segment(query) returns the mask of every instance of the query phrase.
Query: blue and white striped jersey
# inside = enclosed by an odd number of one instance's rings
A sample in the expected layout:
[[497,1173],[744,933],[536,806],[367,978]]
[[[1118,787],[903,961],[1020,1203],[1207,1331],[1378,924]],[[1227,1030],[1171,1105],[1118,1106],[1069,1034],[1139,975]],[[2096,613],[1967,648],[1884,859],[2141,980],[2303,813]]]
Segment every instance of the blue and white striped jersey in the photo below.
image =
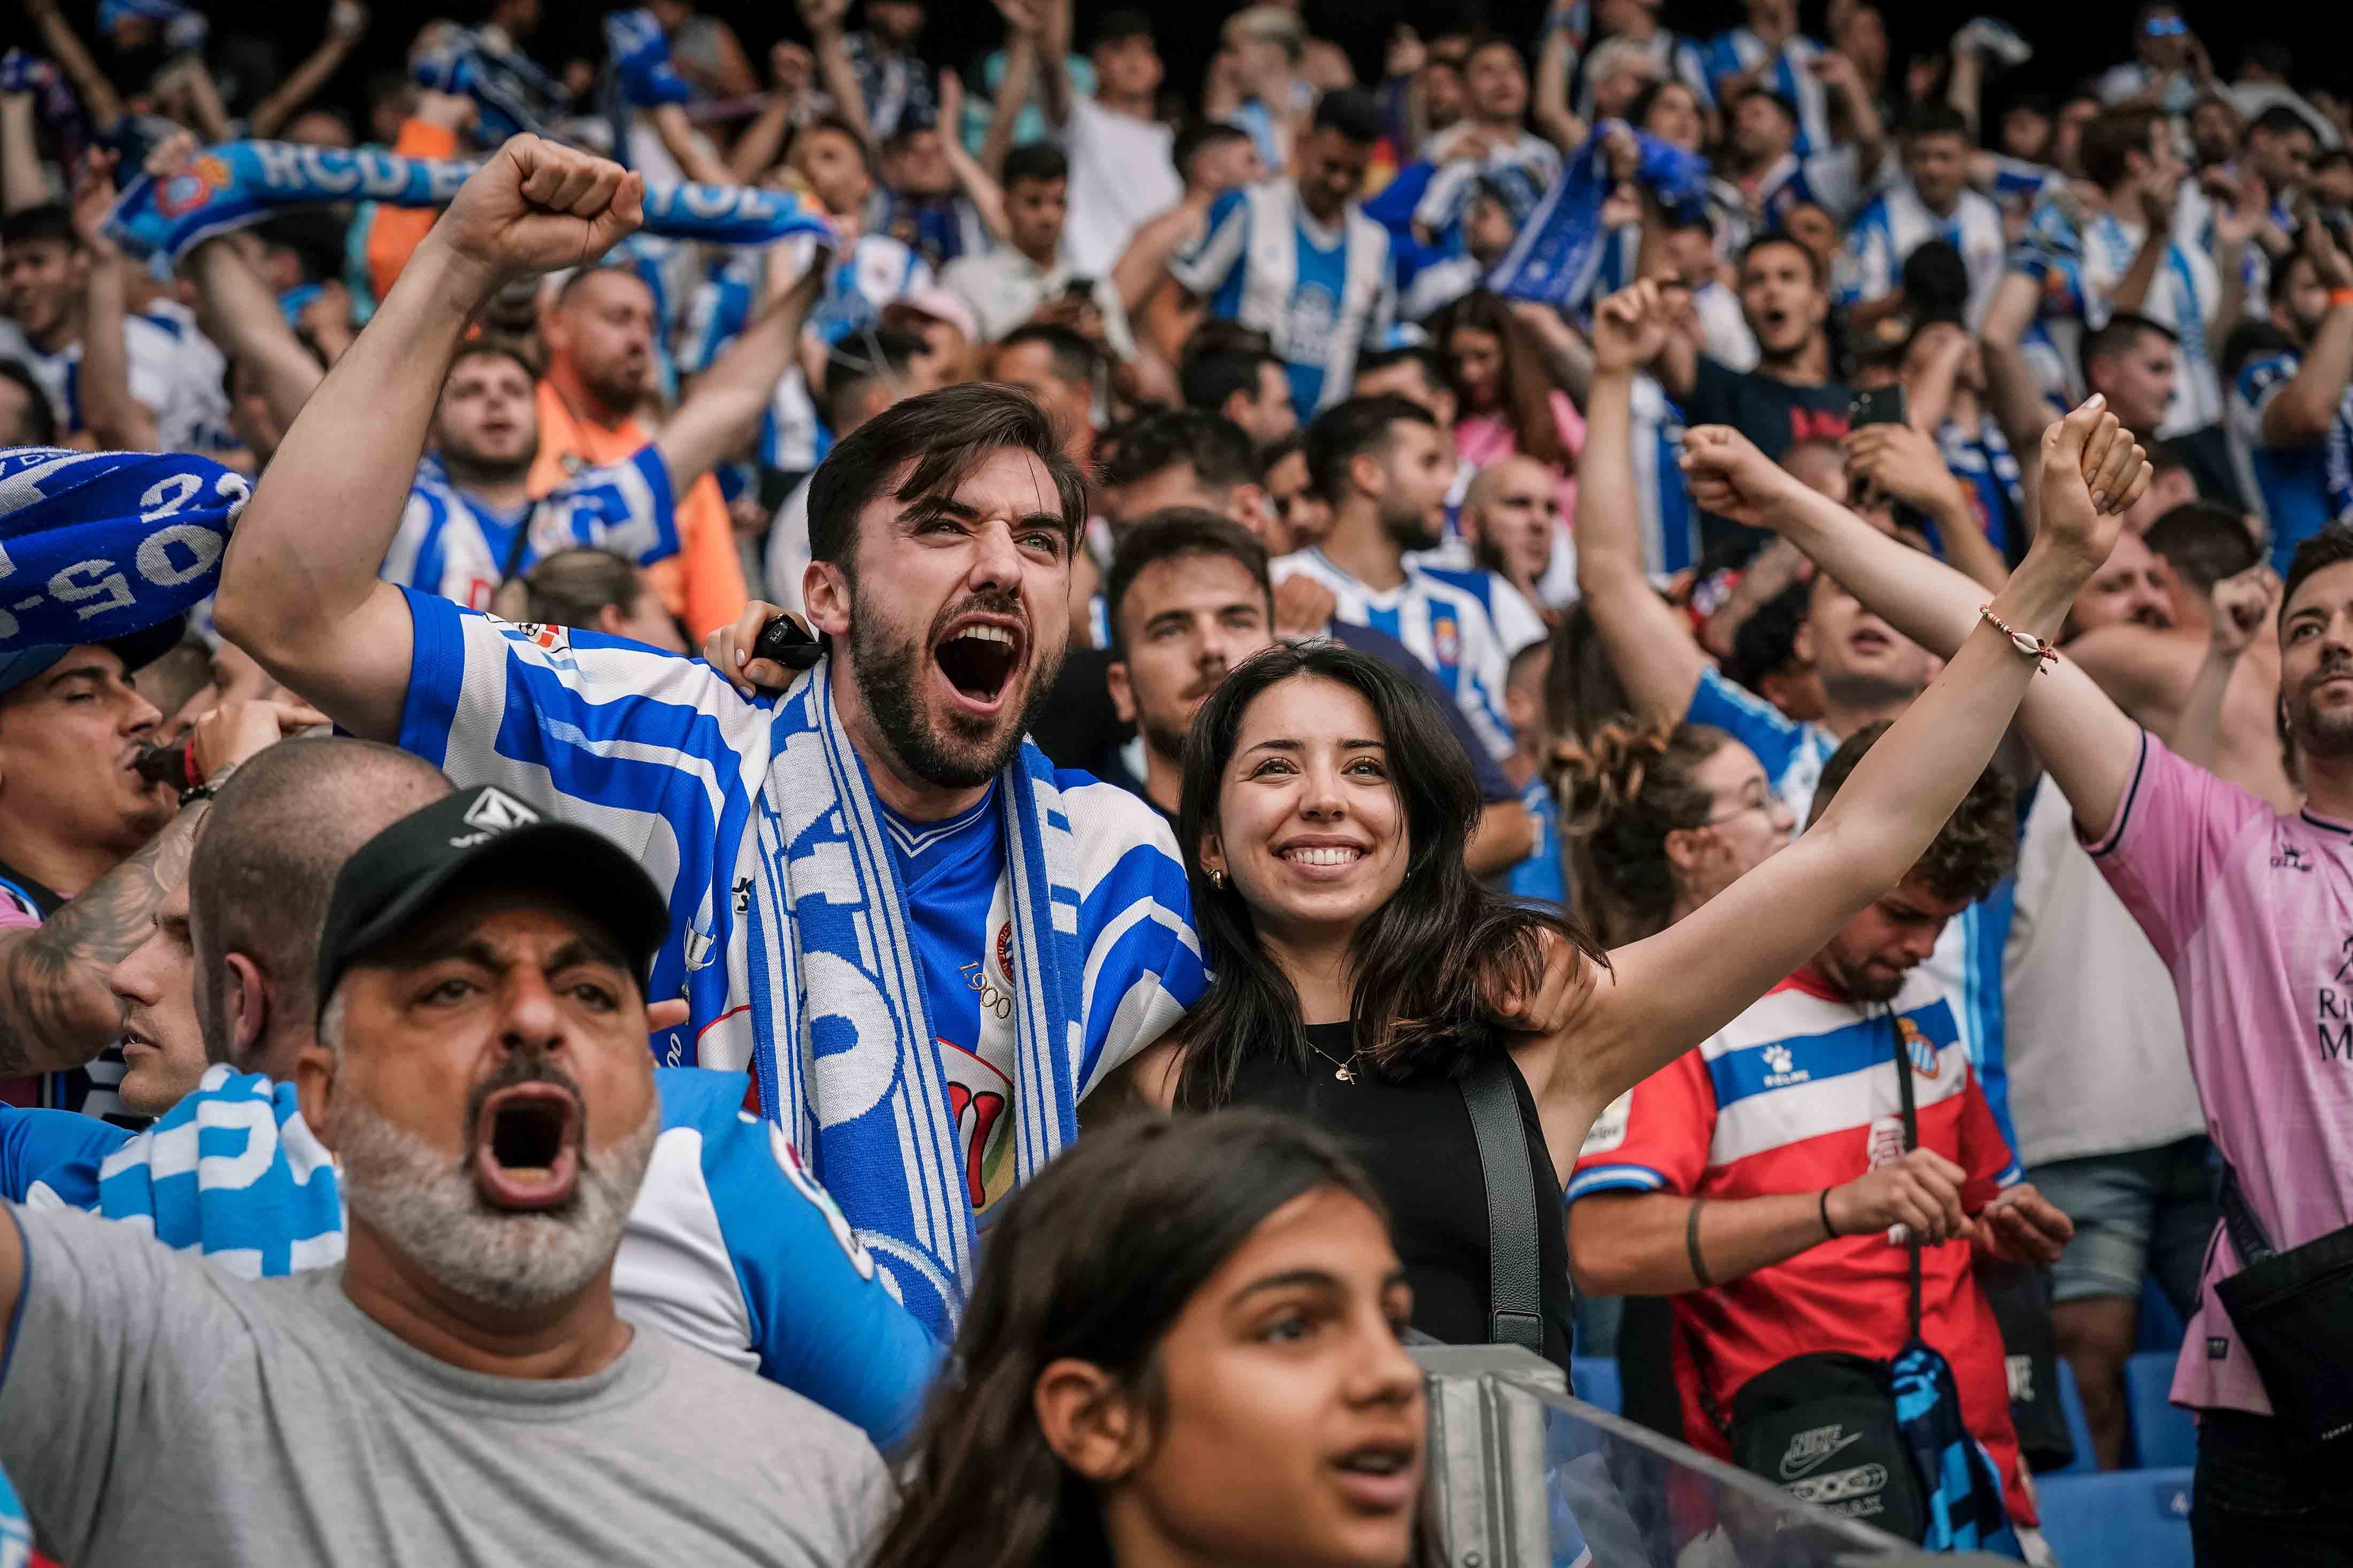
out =
[[1697,515],[1678,463],[1685,426],[1685,416],[1657,379],[1646,374],[1635,376],[1632,386],[1631,454],[1635,477],[1635,497],[1641,510],[1645,568],[1655,578],[1668,578],[1694,565],[1701,552]]
[[[2015,1143],[2007,1105],[2003,1055],[2005,1034],[2001,963],[2014,900],[2014,876],[2006,876],[1996,890],[1947,923],[1932,953],[1919,969],[1951,1002],[1958,1017],[1962,1041],[2004,1135]],[[1704,673],[1683,721],[1710,725],[1728,732],[1757,755],[1775,790],[1803,828],[1824,766],[1841,742],[1816,723],[1792,721],[1773,706],[1711,668]]]
[[[228,427],[228,406],[224,381],[227,363],[219,350],[198,332],[185,310],[166,301],[147,311],[126,316],[123,326],[131,395],[154,416],[160,449],[213,454],[237,450],[242,444]],[[0,358],[19,360],[47,396],[61,437],[87,429],[79,380],[84,346],[79,339],[50,353],[36,347],[15,321],[0,316]]]
[[2021,468],[1996,419],[1982,413],[1974,429],[1949,416],[1935,434],[1939,452],[1948,469],[1968,488],[1988,537],[2007,561],[2020,559],[2027,544]]
[[[770,923],[785,903],[784,868],[765,846],[776,823],[807,807],[775,799],[778,696],[745,700],[707,664],[597,634],[503,622],[409,591],[415,638],[400,745],[440,766],[462,787],[491,783],[548,816],[596,829],[630,851],[666,895],[673,931],[652,966],[649,995],[686,1000],[690,1023],[655,1039],[660,1063],[756,1071],[762,1105],[788,1126],[805,1107],[782,1105],[772,1053],[754,1019],[783,1016],[802,999],[781,992],[781,952],[794,934]],[[1068,771],[1055,777],[1073,840],[1086,980],[1081,1036],[1068,1042],[1082,1092],[1156,1038],[1206,988],[1184,871],[1167,826],[1152,809],[1118,787]],[[984,923],[944,963],[948,971],[995,962],[999,929]],[[967,1116],[957,1121],[966,1145],[987,1130]],[[989,1054],[988,1029],[1011,1025],[984,1017],[980,1054]]]
[[2230,423],[2232,437],[2247,450],[2268,523],[2274,568],[2284,574],[2297,544],[2334,520],[2353,515],[2353,386],[2343,391],[2326,437],[2319,442],[2290,446],[2266,444],[2262,431],[2268,403],[2299,374],[2302,355],[2291,350],[2251,356],[2242,367],[2232,389]]
[[1187,290],[1208,300],[1210,315],[1267,331],[1291,375],[1294,405],[1303,418],[1350,395],[1359,349],[1382,341],[1396,317],[1396,298],[1388,233],[1354,204],[1345,209],[1337,228],[1318,224],[1301,205],[1295,183],[1277,180],[1226,193],[1212,205],[1201,237],[1169,261],[1169,271]]
[[[2103,211],[2079,226],[2055,200],[2037,207],[2013,263],[2044,282],[2042,314],[2059,356],[2073,363],[2083,331],[2104,328],[2115,312],[2110,294],[2128,271],[2147,232],[2145,226]],[[2219,371],[2209,351],[2206,335],[2221,304],[2221,277],[2208,255],[2168,234],[2167,251],[2138,312],[2173,331],[2178,340],[2178,366],[2174,396],[2158,437],[2166,439],[2216,424],[2225,414]]]
[[[910,1434],[943,1352],[878,1277],[875,1262],[780,1131],[743,1108],[751,1086],[745,1075],[681,1068],[656,1071],[663,1122],[616,1258],[613,1287],[619,1313],[770,1379],[861,1426],[886,1451]],[[199,1252],[227,1272],[250,1279],[331,1266],[344,1257],[344,1217],[337,1168],[301,1119],[294,1087],[215,1065],[195,1091],[138,1136],[86,1118],[0,1108],[0,1194],[16,1203],[90,1210],[146,1230],[165,1247]]]
[[1867,182],[1863,176],[1860,152],[1853,145],[1842,145],[1810,153],[1786,153],[1758,178],[1757,205],[1763,217],[1763,230],[1785,226],[1791,208],[1806,202],[1820,206],[1843,226],[1894,178],[1894,163],[1883,159]]
[[1915,248],[1932,239],[1942,239],[1960,253],[1970,281],[1966,320],[1973,331],[1978,325],[2005,269],[2009,245],[2000,209],[1990,197],[1964,187],[1952,215],[1941,217],[1927,207],[1910,180],[1902,180],[1869,204],[1850,225],[1847,248],[1838,269],[1837,301],[1851,305],[1900,291],[1903,264]]
[[1461,578],[1489,574],[1432,570],[1409,557],[1404,563],[1405,583],[1385,593],[1368,588],[1314,548],[1278,558],[1270,568],[1276,583],[1299,574],[1311,575],[1332,590],[1337,601],[1335,619],[1379,630],[1399,642],[1453,694],[1491,758],[1500,762],[1516,749],[1504,702],[1509,657],[1488,607],[1488,595],[1461,583]]
[[658,447],[649,443],[625,462],[583,470],[562,487],[513,516],[503,516],[449,480],[438,460],[421,464],[397,532],[379,573],[384,579],[477,609],[487,609],[501,582],[528,573],[540,559],[565,548],[596,545],[646,564],[676,553],[680,547],[670,473]]
[[[834,262],[820,299],[810,311],[807,329],[831,345],[874,323],[883,307],[934,280],[930,266],[905,245],[884,235],[867,234]],[[681,333],[677,358],[681,374],[701,374],[742,333],[754,311],[764,277],[764,250],[739,247],[712,269],[692,298]],[[758,438],[760,463],[773,471],[792,474],[812,471],[830,448],[834,437],[823,421],[797,361],[780,376]],[[815,256],[816,236],[799,235],[784,239],[794,268],[805,268]]]
[[1743,26],[1718,35],[1700,46],[1700,61],[1706,77],[1705,101],[1715,103],[1725,78],[1762,68],[1762,86],[1794,104],[1798,112],[1798,135],[1793,150],[1800,156],[1827,151],[1833,145],[1827,91],[1811,68],[1827,52],[1824,45],[1805,36],[1793,36],[1776,50],[1768,47],[1751,29]]
[[1559,174],[1562,163],[1559,152],[1549,141],[1524,132],[1512,142],[1474,157],[1456,156],[1455,149],[1478,128],[1468,121],[1431,136],[1418,156],[1438,166],[1414,209],[1413,221],[1432,235],[1442,234],[1458,223],[1473,183],[1484,176],[1506,171],[1519,171],[1539,194],[1550,186]]

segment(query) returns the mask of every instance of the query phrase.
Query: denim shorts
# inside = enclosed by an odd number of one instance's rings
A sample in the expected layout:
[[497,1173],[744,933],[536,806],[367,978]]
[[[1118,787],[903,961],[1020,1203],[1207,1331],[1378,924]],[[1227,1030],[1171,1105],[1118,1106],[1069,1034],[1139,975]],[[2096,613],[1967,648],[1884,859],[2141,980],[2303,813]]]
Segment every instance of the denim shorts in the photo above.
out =
[[2218,1219],[2208,1140],[2196,1136],[2156,1148],[2052,1162],[2029,1173],[2040,1193],[2073,1219],[2076,1233],[2049,1273],[2053,1304],[2097,1297],[2139,1298],[2144,1277],[2153,1277],[2186,1318],[2194,1305],[2204,1253]]

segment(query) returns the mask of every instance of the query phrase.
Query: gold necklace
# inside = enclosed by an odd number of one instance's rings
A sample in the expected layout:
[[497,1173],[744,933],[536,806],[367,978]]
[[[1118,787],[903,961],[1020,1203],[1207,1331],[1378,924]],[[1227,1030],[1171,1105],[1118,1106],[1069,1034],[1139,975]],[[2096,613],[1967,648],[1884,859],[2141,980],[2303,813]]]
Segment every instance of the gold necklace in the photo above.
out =
[[1359,1053],[1354,1050],[1345,1061],[1333,1056],[1310,1039],[1309,1043],[1312,1049],[1326,1060],[1334,1063],[1335,1067],[1335,1079],[1345,1083],[1352,1083],[1356,1080],[1353,1069],[1353,1064]]

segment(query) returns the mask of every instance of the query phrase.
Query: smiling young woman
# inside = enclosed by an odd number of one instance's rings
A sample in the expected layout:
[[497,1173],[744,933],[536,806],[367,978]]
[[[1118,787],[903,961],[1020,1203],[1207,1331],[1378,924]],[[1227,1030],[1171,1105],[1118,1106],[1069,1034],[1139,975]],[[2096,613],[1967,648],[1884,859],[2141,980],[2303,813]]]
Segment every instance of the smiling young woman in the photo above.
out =
[[[1204,705],[1188,737],[1179,830],[1211,991],[1138,1066],[1138,1087],[1161,1104],[1208,1110],[1240,1101],[1296,1110],[1355,1142],[1388,1203],[1416,1302],[1415,1327],[1455,1343],[1490,1337],[1488,1200],[1462,1079],[1499,1058],[1508,1065],[1542,1216],[1557,1213],[1563,1181],[1601,1108],[1729,1022],[1908,873],[1986,765],[2074,594],[2108,553],[2121,523],[2110,499],[2134,497],[2147,479],[2140,451],[2095,400],[2055,427],[2042,452],[2045,521],[2031,551],[1937,679],[1913,702],[1803,838],[1766,856],[1666,928],[1606,952],[1556,912],[1514,904],[1461,871],[1460,847],[1478,804],[1467,763],[1433,703],[1377,663],[1320,643],[1272,649],[1237,667]],[[1687,437],[1684,467],[1699,500],[1754,523],[1835,505],[1806,489],[1730,429],[1701,426]],[[1548,1034],[1506,1036],[1487,1019],[1481,998],[1528,988],[1562,945],[1582,961],[1582,984],[1562,1026]],[[1569,1291],[1561,1225],[1537,1224],[1543,1352],[1566,1363]],[[1773,803],[1760,795],[1754,814],[1772,826]]]
[[1425,1425],[1420,1373],[1398,1342],[1411,1299],[1373,1183],[1331,1138],[1294,1119],[1242,1110],[1210,1118],[1143,1118],[1089,1134],[1013,1194],[996,1226],[950,1362],[965,1373],[943,1384],[919,1436],[900,1511],[876,1550],[871,1568],[1137,1568],[1179,1562],[1251,1563],[1277,1568],[1402,1568],[1436,1562],[1417,1529]]

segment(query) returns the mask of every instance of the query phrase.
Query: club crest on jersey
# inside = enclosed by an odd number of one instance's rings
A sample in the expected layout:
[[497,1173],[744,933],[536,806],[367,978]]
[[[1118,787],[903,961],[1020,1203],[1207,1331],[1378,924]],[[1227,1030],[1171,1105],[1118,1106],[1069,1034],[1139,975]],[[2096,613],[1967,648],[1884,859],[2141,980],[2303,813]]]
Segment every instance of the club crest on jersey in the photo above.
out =
[[1433,616],[1431,622],[1431,637],[1433,656],[1442,665],[1459,665],[1461,656],[1461,639],[1458,622],[1451,616]]
[[1012,928],[1009,921],[1001,924],[995,943],[995,957],[1001,974],[1008,985],[1016,984],[1011,966],[1012,944]]
[[1921,1076],[1933,1079],[1939,1075],[1941,1064],[1940,1052],[1936,1044],[1928,1039],[1910,1017],[1898,1015],[1896,1021],[1898,1029],[1913,1066]]

